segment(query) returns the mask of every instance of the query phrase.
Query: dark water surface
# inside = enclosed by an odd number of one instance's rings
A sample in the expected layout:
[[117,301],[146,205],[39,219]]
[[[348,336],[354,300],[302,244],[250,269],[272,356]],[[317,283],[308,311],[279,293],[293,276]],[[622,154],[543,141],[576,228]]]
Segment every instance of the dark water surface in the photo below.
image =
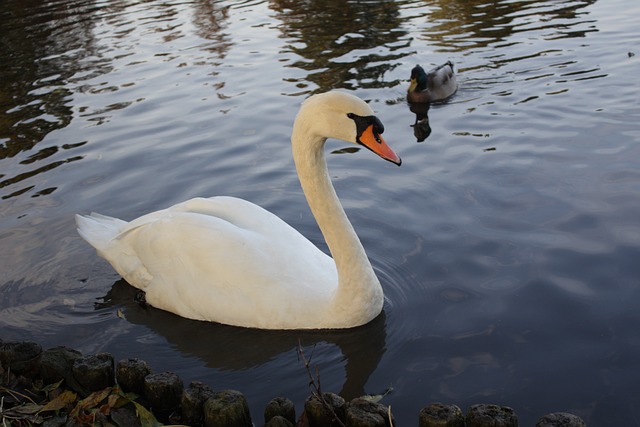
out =
[[[86,353],[109,351],[117,358],[138,357],[147,360],[156,371],[173,370],[186,382],[199,379],[218,389],[235,388],[247,394],[255,424],[260,425],[265,402],[279,394],[295,400],[299,411],[308,391],[306,373],[295,352],[299,339],[320,369],[324,391],[341,392],[347,397],[395,388],[382,402],[391,405],[399,426],[416,425],[418,411],[427,402],[442,401],[462,406],[484,402],[513,406],[525,427],[549,411],[572,411],[594,426],[640,426],[640,4],[636,0],[562,1],[415,0],[376,2],[312,1],[3,1],[0,14],[0,340],[29,339],[46,346],[69,345]],[[290,127],[300,102],[311,93],[340,87],[368,100],[386,126],[385,138],[404,159],[401,169],[338,141],[330,143],[329,164],[337,191],[381,279],[386,295],[384,314],[370,325],[348,332],[263,332],[190,321],[133,303],[133,291],[76,233],[72,215],[95,211],[129,220],[194,196],[235,195],[267,207],[326,249],[299,188],[289,150]],[[448,60],[456,63],[461,87],[455,97],[428,110],[431,134],[411,126],[417,118],[404,100],[410,70],[418,62],[427,68]]]

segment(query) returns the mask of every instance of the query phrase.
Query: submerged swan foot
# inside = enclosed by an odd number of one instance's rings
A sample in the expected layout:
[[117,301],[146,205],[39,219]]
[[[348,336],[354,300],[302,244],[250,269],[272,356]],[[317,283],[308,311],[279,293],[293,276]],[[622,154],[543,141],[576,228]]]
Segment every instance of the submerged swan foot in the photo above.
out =
[[141,307],[146,309],[148,306],[146,299],[146,294],[143,290],[138,290],[135,295],[134,298],[134,302],[140,306]]

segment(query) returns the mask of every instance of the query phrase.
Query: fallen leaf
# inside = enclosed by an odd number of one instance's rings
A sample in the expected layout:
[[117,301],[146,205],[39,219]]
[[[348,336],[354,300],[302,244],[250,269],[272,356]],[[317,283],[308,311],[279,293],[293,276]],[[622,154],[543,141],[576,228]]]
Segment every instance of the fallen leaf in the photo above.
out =
[[377,403],[381,401],[385,396],[389,394],[393,391],[393,387],[388,387],[382,394],[374,395],[367,395],[361,396],[362,399],[375,403]]
[[13,416],[17,417],[23,415],[31,415],[36,414],[42,409],[42,405],[32,403],[29,403],[11,408],[2,412],[3,416]]
[[59,388],[62,383],[65,379],[62,379],[56,383],[51,384],[43,386],[41,389],[36,386],[33,387],[35,391],[43,392],[48,394],[50,392]]
[[48,402],[39,412],[50,411],[57,411],[73,403],[77,398],[77,394],[71,391],[67,390],[61,394],[54,399]]
[[70,417],[75,418],[80,416],[83,410],[96,407],[99,403],[109,396],[112,390],[111,386],[102,390],[94,392],[84,399],[80,400],[75,407],[70,413]]
[[132,402],[135,405],[138,416],[141,423],[141,427],[158,427],[163,425],[158,422],[152,413],[148,411],[145,407],[140,404],[136,402]]

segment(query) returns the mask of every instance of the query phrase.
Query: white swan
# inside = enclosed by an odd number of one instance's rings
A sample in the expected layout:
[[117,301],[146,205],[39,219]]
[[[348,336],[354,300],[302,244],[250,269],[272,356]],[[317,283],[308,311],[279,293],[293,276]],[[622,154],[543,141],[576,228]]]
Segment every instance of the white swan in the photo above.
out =
[[303,103],[294,123],[292,138],[293,157],[304,193],[333,257],[327,256],[298,232],[275,215],[248,201],[231,197],[196,198],[127,222],[97,214],[76,217],[78,233],[98,251],[127,282],[146,293],[146,300],[150,305],[188,318],[245,327],[269,329],[314,329],[355,327],[369,322],[382,311],[383,291],[363,248],[340,203],[330,180],[325,161],[324,145],[327,138],[335,138],[363,145],[384,159],[400,165],[401,160],[381,137],[383,126],[366,103],[354,96],[343,92],[329,92],[310,97]]

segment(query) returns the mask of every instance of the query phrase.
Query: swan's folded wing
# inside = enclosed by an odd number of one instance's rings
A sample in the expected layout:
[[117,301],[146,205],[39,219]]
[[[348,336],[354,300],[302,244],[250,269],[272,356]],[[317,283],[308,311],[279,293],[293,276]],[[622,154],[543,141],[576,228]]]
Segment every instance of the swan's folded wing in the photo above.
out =
[[[122,276],[134,286],[144,289],[150,304],[186,317],[235,324],[241,324],[241,317],[251,311],[262,311],[265,317],[274,315],[273,307],[311,304],[315,301],[328,301],[337,287],[337,273],[333,260],[286,223],[267,211],[247,202],[234,199],[226,206],[199,200],[186,202],[169,209],[144,216],[130,223],[117,238],[118,243],[105,256]],[[153,280],[138,283],[141,265]]]

